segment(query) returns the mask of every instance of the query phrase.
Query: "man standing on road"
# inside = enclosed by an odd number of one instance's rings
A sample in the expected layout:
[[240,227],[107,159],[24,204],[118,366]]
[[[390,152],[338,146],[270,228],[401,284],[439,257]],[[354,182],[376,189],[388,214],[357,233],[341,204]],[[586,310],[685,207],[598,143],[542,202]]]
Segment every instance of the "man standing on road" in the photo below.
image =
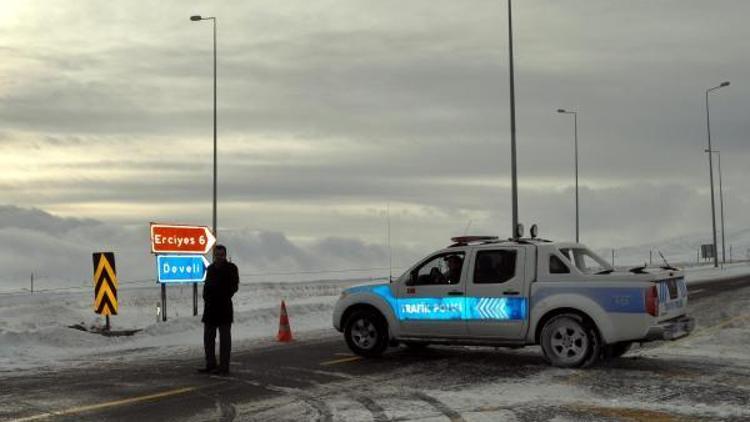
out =
[[[204,324],[204,341],[206,366],[198,372],[225,375],[229,374],[229,367],[231,348],[231,325],[233,321],[233,311],[232,296],[238,291],[239,278],[237,266],[226,259],[226,246],[217,244],[214,249],[214,261],[207,269],[206,279],[203,290],[204,308],[202,320]],[[217,328],[220,336],[220,358],[218,367],[216,362],[215,345]]]

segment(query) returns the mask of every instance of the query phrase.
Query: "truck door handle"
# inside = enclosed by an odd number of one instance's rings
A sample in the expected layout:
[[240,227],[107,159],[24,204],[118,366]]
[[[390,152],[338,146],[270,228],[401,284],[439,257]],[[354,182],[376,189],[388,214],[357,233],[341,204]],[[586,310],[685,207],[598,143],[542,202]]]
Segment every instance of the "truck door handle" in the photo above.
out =
[[465,294],[461,291],[449,291],[448,294],[450,296],[461,296]]
[[517,291],[505,291],[504,290],[503,295],[518,295],[521,293]]

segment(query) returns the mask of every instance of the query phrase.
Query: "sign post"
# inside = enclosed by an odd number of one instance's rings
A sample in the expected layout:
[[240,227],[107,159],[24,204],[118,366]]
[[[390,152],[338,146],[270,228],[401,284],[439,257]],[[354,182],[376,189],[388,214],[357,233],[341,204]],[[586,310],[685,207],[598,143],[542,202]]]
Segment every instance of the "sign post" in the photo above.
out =
[[109,315],[117,315],[118,309],[117,293],[118,283],[116,272],[114,252],[99,252],[93,254],[93,261],[94,273],[93,277],[94,289],[94,309],[96,313],[106,317],[106,331],[111,330]]
[[166,291],[166,285],[162,283],[161,286],[161,310],[162,320],[163,322],[167,321],[167,315],[166,308],[167,310]]
[[194,281],[193,286],[193,316],[197,316],[198,314],[198,305],[197,307],[198,299],[198,291],[197,287],[198,283]]
[[711,259],[715,258],[716,254],[715,253],[714,244],[702,244],[701,247],[701,256],[704,260]]
[[209,263],[203,256],[211,250],[216,242],[216,238],[208,227],[184,225],[151,223],[150,229],[151,235],[151,253],[156,254],[157,274],[157,281],[161,284],[162,302],[162,320],[166,322],[166,284],[187,283],[193,283],[193,316],[198,315],[198,292],[197,283],[205,281],[205,273]]

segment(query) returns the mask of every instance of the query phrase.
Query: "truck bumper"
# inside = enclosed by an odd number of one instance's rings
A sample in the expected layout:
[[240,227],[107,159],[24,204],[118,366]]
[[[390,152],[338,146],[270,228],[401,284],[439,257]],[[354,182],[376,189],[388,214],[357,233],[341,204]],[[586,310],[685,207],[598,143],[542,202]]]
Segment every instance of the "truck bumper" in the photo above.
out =
[[649,329],[646,337],[646,341],[663,340],[676,340],[690,334],[695,329],[695,318],[686,315],[672,320],[666,321],[650,328]]

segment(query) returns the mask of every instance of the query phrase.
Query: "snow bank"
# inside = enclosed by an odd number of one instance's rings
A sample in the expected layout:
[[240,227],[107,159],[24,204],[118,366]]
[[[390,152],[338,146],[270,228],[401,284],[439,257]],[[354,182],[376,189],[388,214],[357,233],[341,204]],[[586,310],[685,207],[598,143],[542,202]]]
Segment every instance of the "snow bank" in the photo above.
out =
[[741,263],[727,264],[722,267],[718,268],[713,267],[713,265],[707,265],[685,268],[686,277],[686,281],[688,284],[700,282],[715,281],[720,281],[746,275],[750,276],[750,263],[746,262]]
[[[177,351],[201,351],[203,326],[199,316],[192,316],[192,286],[169,286],[167,306],[168,322],[157,320],[156,308],[160,301],[160,290],[158,286],[122,288],[119,293],[120,308],[119,315],[111,317],[113,329],[142,329],[131,337],[105,337],[69,328],[72,324],[80,324],[86,327],[95,327],[104,325],[104,318],[94,314],[92,307],[93,293],[88,288],[74,291],[27,294],[0,295],[0,373],[9,373],[21,369],[65,366],[93,360],[120,359],[146,354],[161,355]],[[236,343],[269,340],[274,337],[278,329],[280,301],[285,299],[294,334],[310,333],[331,327],[332,309],[342,290],[361,281],[317,281],[300,283],[265,283],[243,284],[234,299],[235,313],[233,339]]]

